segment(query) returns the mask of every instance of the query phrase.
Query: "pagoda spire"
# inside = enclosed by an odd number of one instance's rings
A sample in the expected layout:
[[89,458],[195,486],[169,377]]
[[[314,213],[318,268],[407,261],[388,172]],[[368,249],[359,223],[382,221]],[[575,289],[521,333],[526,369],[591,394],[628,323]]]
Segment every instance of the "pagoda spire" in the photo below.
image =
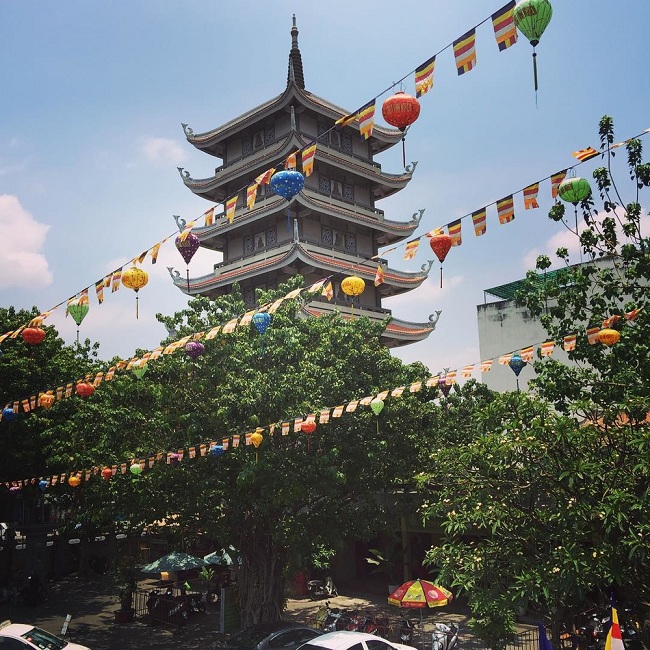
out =
[[287,85],[293,82],[301,89],[305,89],[304,73],[301,55],[298,44],[298,31],[296,23],[296,17],[293,13],[293,23],[291,31],[292,44],[289,56],[288,72]]

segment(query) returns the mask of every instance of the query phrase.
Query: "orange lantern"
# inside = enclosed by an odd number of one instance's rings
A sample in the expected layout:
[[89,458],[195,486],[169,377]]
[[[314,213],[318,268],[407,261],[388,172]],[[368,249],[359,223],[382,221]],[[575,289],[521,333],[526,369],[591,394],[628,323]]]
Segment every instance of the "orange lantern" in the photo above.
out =
[[22,336],[25,342],[31,345],[37,345],[41,343],[44,339],[46,335],[45,331],[39,327],[28,327],[22,330]]
[[312,420],[310,420],[302,423],[301,428],[302,432],[307,433],[305,434],[310,434],[314,432],[316,428],[316,423]]
[[133,266],[123,273],[121,279],[123,285],[127,288],[134,290],[136,294],[136,319],[139,315],[138,302],[138,291],[148,283],[148,273],[142,269],[135,266]]
[[[420,104],[418,100],[402,91],[398,91],[392,96],[386,99],[382,106],[382,116],[387,123],[398,128],[403,134],[408,127],[418,119],[420,112]],[[406,167],[405,156],[405,138],[404,135],[402,139],[403,147],[403,163]]]
[[451,247],[452,241],[450,236],[441,231],[435,234],[431,237],[429,242],[432,250],[438,259],[441,265],[440,270],[440,286],[442,289],[443,283],[443,270],[442,265]]
[[40,405],[47,410],[51,408],[55,400],[54,395],[50,394],[42,394],[40,397]]
[[79,382],[76,387],[76,394],[83,398],[88,397],[93,394],[95,389],[93,385],[87,382]]
[[78,487],[80,485],[81,481],[79,477],[75,475],[69,477],[68,482],[69,485],[74,488]]
[[621,337],[620,333],[616,330],[608,328],[604,328],[598,332],[598,340],[605,345],[609,347],[614,345],[619,342]]
[[107,467],[106,467],[102,469],[101,474],[102,478],[105,480],[110,480],[113,476],[113,472],[111,468]]

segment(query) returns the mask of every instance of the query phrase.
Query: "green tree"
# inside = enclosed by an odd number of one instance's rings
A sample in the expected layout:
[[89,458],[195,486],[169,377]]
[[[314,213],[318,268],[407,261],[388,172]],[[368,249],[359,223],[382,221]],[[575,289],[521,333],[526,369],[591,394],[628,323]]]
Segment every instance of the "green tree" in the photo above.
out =
[[[94,479],[74,494],[77,521],[90,530],[117,520],[135,532],[161,519],[174,522],[186,539],[208,534],[226,547],[232,545],[243,560],[237,571],[243,623],[279,619],[283,608],[286,581],[312,554],[327,556],[346,540],[367,537],[394,516],[398,503],[380,496],[409,480],[420,459],[429,426],[426,390],[387,401],[379,419],[365,406],[320,426],[311,434],[292,432],[283,436],[281,423],[374,394],[382,390],[424,379],[429,373],[421,364],[405,366],[378,341],[384,326],[359,317],[350,322],[338,315],[305,318],[300,301],[288,300],[274,314],[272,325],[262,338],[253,327],[240,327],[205,342],[205,353],[195,361],[180,352],[150,363],[147,374],[139,381],[129,372],[105,384],[64,423],[49,432],[51,458],[71,457],[87,466],[119,462],[242,434],[242,444],[219,457],[209,456],[171,466],[161,462],[135,480],[128,472],[108,482]],[[237,288],[229,295],[213,301],[203,298],[191,299],[186,310],[161,319],[176,338],[208,330],[246,311]],[[262,305],[301,285],[299,277],[279,289],[259,296]],[[258,449],[243,444],[243,435],[262,427],[264,439]]]
[[[567,249],[556,251],[565,268],[550,274],[551,259],[541,256],[518,299],[541,321],[558,346],[566,335],[580,332],[575,350],[569,353],[572,366],[550,358],[535,361],[536,378],[528,384],[532,394],[505,394],[475,413],[473,434],[454,449],[440,448],[421,479],[429,500],[424,518],[441,518],[447,537],[430,555],[430,561],[440,567],[442,576],[469,594],[474,626],[494,649],[503,647],[514,623],[513,609],[524,600],[553,623],[554,642],[558,645],[560,625],[571,625],[575,612],[584,610],[590,597],[606,604],[612,591],[647,617],[649,535],[650,531],[648,465],[650,396],[648,288],[650,280],[649,240],[644,236],[640,191],[650,184],[650,165],[643,163],[641,141],[634,139],[625,143],[633,200],[625,204],[612,173],[613,151],[605,153],[605,164],[592,174],[604,206],[596,211],[593,196],[580,204],[586,226],[576,236],[588,261],[571,267]],[[584,329],[606,321],[621,333],[621,341],[610,348],[588,344]],[[600,123],[601,142],[604,149],[614,144],[613,121],[605,116]],[[548,216],[560,222],[564,216],[564,204],[556,203]],[[453,483],[442,485],[435,479],[442,474],[458,477]],[[623,317],[635,310],[636,320]]]

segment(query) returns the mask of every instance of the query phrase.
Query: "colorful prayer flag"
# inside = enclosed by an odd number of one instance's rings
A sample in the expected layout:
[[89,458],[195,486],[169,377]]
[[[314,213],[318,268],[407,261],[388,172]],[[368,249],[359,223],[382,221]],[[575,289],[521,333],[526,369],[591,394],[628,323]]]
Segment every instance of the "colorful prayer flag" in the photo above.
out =
[[452,247],[460,246],[462,244],[461,227],[461,219],[448,224],[448,233],[451,238],[451,243]]
[[587,147],[587,148],[576,151],[571,154],[581,162],[586,161],[599,155],[599,152],[591,147]]
[[534,183],[523,189],[524,206],[526,210],[530,209],[539,208],[539,205],[537,201],[537,198],[539,190],[539,183]]
[[415,70],[415,81],[416,97],[418,98],[422,95],[427,93],[433,86],[433,76],[435,68],[435,62],[436,58],[434,55]]
[[520,351],[520,355],[523,361],[527,363],[531,363],[533,360],[534,346],[530,346],[525,348]]
[[504,50],[517,43],[517,32],[514,20],[514,14],[515,0],[512,0],[491,16],[496,40],[500,51]]
[[417,252],[419,245],[420,239],[409,241],[406,245],[403,259],[408,260],[413,259]]
[[543,357],[547,357],[551,355],[553,353],[555,345],[554,341],[549,341],[542,343],[540,350],[541,354]]
[[307,177],[312,174],[314,166],[314,162],[317,143],[313,143],[302,150],[301,156],[302,170],[303,175]]
[[151,252],[151,256],[152,264],[156,264],[159,252],[161,246],[166,240],[166,238],[160,242],[157,243],[152,247]]
[[461,376],[465,378],[470,378],[474,370],[474,364],[464,366],[461,370]]
[[103,293],[104,285],[104,281],[103,279],[95,283],[96,296],[99,304],[102,304],[104,299]]
[[248,210],[252,210],[255,204],[258,188],[258,184],[254,182],[254,183],[249,186],[248,185],[246,198],[247,206]]
[[111,292],[113,293],[119,290],[120,285],[121,281],[121,273],[122,273],[121,269],[117,271],[116,271],[112,274],[111,285]]
[[475,29],[472,29],[453,42],[453,47],[458,75],[461,75],[473,69],[476,64],[475,41]]
[[376,287],[384,283],[384,273],[381,264],[377,266],[376,274],[374,280],[374,286]]
[[234,219],[237,201],[238,199],[238,194],[233,197],[229,198],[226,202],[226,217],[229,223],[232,223]]
[[566,176],[567,171],[566,169],[556,173],[551,176],[551,194],[552,198],[557,198],[558,194],[558,188],[560,184]]
[[602,324],[602,328],[610,328],[614,325],[619,321],[621,317],[618,315],[614,315],[605,319]]
[[269,183],[271,178],[275,172],[275,168],[271,168],[266,171],[255,178],[255,182],[259,185],[265,185]]
[[575,350],[577,337],[575,333],[564,337],[563,344],[563,349],[567,352]]
[[501,355],[498,359],[498,363],[501,365],[508,365],[512,357],[513,353],[506,353],[508,354]]
[[332,282],[327,282],[327,284],[323,287],[322,294],[324,296],[330,301],[332,300],[334,295],[333,290]]
[[642,309],[634,309],[624,314],[624,318],[629,321],[635,321],[638,316],[641,310]]
[[184,242],[186,240],[194,226],[196,224],[196,220],[188,222],[185,227],[179,236],[179,240],[180,242]]
[[513,196],[511,195],[500,199],[497,203],[497,208],[498,216],[500,224],[504,224],[510,222],[515,219]]
[[207,227],[213,225],[214,221],[214,205],[201,216],[205,217],[204,225]]
[[595,326],[593,327],[587,328],[586,333],[587,333],[588,343],[591,345],[595,345],[598,341],[598,334],[600,330],[600,326]]
[[475,231],[475,236],[482,236],[486,231],[486,207],[472,213],[472,219]]
[[493,364],[493,359],[489,359],[489,360],[482,361],[480,364],[480,368],[481,372],[488,372],[490,371]]
[[287,169],[295,169],[297,165],[297,152],[292,152],[287,158],[284,165],[286,170]]
[[375,106],[375,99],[374,99],[360,109],[359,114],[360,133],[363,138],[367,140],[372,134],[374,124]]
[[335,125],[340,128],[348,125],[354,121],[357,117],[358,111],[350,114],[345,115],[337,120],[335,121]]
[[612,606],[611,611],[611,625],[606,639],[605,650],[626,650],[624,645],[616,608]]

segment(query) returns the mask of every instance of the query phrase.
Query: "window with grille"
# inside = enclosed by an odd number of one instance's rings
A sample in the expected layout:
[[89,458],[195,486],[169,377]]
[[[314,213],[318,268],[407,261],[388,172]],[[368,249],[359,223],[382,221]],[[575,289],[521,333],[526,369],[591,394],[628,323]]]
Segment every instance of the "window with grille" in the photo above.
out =
[[354,186],[351,184],[343,183],[343,195],[342,197],[344,201],[354,202]]
[[252,141],[250,136],[245,136],[247,137],[242,138],[242,156],[245,156],[250,154],[253,152],[253,148]]
[[331,191],[331,182],[329,178],[323,175],[319,175],[319,190],[329,195]]
[[252,235],[244,236],[243,245],[243,251],[244,255],[249,255],[253,253],[255,249],[254,244],[254,239]]
[[351,252],[356,252],[357,248],[356,237],[356,233],[345,233],[345,250]]
[[275,226],[266,230],[266,243],[267,247],[273,246],[277,244],[277,230]]

